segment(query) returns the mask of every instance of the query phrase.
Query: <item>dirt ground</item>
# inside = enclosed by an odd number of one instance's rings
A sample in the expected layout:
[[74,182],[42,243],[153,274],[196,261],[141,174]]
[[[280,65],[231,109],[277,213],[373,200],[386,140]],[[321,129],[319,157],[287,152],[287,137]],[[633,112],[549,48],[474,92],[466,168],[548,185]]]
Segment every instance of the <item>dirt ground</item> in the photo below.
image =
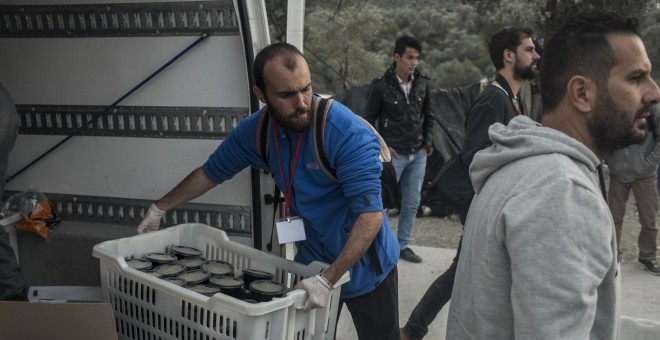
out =
[[[450,248],[455,249],[457,245],[462,232],[462,227],[456,216],[449,218],[427,217],[417,217],[410,243],[413,247],[417,245],[433,247]],[[640,229],[634,197],[631,192],[628,202],[624,221],[621,248],[624,253],[622,259],[622,263],[633,263],[637,262],[638,251],[637,240]],[[395,232],[398,219],[397,217],[390,217],[391,224]],[[660,220],[656,214],[656,225],[660,227]]]

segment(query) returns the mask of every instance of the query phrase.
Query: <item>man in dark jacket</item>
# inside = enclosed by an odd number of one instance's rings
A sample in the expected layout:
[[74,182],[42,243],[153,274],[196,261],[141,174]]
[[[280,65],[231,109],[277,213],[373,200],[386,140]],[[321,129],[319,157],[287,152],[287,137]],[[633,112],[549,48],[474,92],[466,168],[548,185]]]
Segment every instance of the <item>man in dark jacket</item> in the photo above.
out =
[[[489,46],[490,57],[497,71],[495,80],[482,91],[473,104],[466,118],[466,128],[461,160],[457,160],[464,165],[465,176],[469,179],[468,168],[475,154],[479,151],[491,145],[492,141],[488,138],[488,128],[495,123],[507,124],[516,115],[523,114],[522,107],[518,94],[523,80],[530,79],[534,77],[540,59],[533,41],[531,29],[521,28],[507,28],[496,33],[491,39]],[[428,326],[451,297],[456,269],[461,247],[460,241],[459,246],[452,264],[446,271],[434,281],[413,311],[406,325],[402,330],[402,339],[421,339],[428,331]],[[453,185],[467,184],[466,188],[460,190],[452,188],[454,192],[465,191],[465,197],[459,210],[461,223],[465,223],[465,218],[474,194],[471,182],[466,183],[454,181]]]
[[364,117],[370,123],[375,126],[389,147],[401,192],[401,208],[398,222],[397,235],[400,246],[400,258],[417,264],[423,260],[411,250],[408,245],[420,200],[422,183],[426,166],[426,159],[433,151],[432,134],[433,122],[428,85],[428,78],[420,73],[417,68],[422,48],[418,40],[409,36],[401,36],[396,40],[394,50],[394,63],[386,70],[385,74],[372,82],[367,99],[367,105]]
[[[9,236],[4,227],[0,224],[0,300],[27,300],[27,285],[20,271],[15,255],[14,250],[10,243]],[[9,153],[13,147],[18,135],[19,117],[13,100],[7,88],[0,82],[0,202],[3,201],[4,190]]]
[[614,221],[617,240],[618,256],[622,257],[621,236],[626,207],[630,191],[634,194],[639,220],[641,227],[638,239],[638,260],[651,275],[660,275],[660,266],[657,260],[657,236],[656,217],[658,209],[658,197],[656,172],[660,161],[660,140],[658,136],[660,132],[660,105],[654,105],[651,114],[647,119],[647,134],[643,141],[615,151],[604,160],[610,171],[608,197],[608,204]]

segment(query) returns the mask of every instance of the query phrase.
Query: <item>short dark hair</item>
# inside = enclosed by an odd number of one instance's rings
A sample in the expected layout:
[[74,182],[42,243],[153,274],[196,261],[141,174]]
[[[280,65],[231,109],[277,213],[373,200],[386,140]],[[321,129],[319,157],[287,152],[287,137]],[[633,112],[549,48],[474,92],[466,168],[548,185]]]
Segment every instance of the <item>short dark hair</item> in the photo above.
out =
[[422,47],[420,42],[415,38],[411,36],[404,35],[397,38],[395,42],[394,49],[394,54],[404,55],[406,48],[410,48],[414,49],[421,54],[422,52]]
[[297,55],[304,56],[297,47],[285,42],[278,42],[267,46],[258,52],[253,63],[254,81],[255,85],[261,90],[265,92],[264,68],[267,62],[279,57],[284,58],[284,66],[293,71],[297,66],[293,57]]
[[556,108],[566,92],[566,86],[570,78],[578,74],[582,75],[594,80],[600,86],[604,86],[608,77],[609,72],[617,61],[612,48],[607,39],[607,35],[621,33],[639,36],[637,18],[625,18],[614,12],[593,11],[579,14],[569,19],[547,42],[544,48],[544,54],[540,69],[540,79],[542,103],[545,112]]
[[533,31],[531,28],[526,28],[512,27],[510,28],[506,28],[494,34],[489,43],[489,52],[491,60],[496,70],[500,70],[504,67],[503,52],[508,49],[515,53],[517,48],[522,42],[523,39],[532,37]]

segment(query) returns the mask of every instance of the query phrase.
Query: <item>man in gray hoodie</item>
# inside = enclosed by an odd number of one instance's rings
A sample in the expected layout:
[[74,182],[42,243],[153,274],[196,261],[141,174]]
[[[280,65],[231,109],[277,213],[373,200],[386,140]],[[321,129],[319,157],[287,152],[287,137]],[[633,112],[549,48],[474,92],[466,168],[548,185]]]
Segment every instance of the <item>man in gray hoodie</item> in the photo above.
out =
[[514,117],[508,125],[494,124],[488,132],[494,145],[476,154],[469,169],[476,195],[469,210],[448,318],[447,339],[616,339],[618,334],[620,280],[614,226],[606,200],[605,186],[601,168],[602,158],[615,150],[643,140],[646,133],[646,122],[651,106],[660,100],[660,90],[650,76],[651,65],[643,43],[637,32],[637,21],[609,13],[596,12],[579,14],[562,26],[546,45],[540,74],[544,112],[541,126],[525,116]]

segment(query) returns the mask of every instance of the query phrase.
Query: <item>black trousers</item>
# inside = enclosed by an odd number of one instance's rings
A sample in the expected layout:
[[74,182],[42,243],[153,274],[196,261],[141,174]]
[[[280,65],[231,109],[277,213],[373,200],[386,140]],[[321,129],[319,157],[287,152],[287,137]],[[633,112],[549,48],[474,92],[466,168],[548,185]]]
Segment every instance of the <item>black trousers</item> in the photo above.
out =
[[338,321],[344,303],[350,312],[359,340],[399,340],[398,284],[398,276],[397,267],[394,267],[385,279],[371,292],[367,294],[353,298],[340,300],[337,316]]
[[0,300],[27,300],[27,286],[22,276],[12,247],[9,240],[9,236],[3,227],[0,225]]
[[445,304],[450,300],[453,288],[457,265],[461,249],[462,239],[462,235],[456,253],[449,268],[442,274],[431,284],[422,298],[418,303],[410,316],[408,321],[403,329],[404,333],[412,340],[422,339],[428,332],[428,326],[431,324]]

